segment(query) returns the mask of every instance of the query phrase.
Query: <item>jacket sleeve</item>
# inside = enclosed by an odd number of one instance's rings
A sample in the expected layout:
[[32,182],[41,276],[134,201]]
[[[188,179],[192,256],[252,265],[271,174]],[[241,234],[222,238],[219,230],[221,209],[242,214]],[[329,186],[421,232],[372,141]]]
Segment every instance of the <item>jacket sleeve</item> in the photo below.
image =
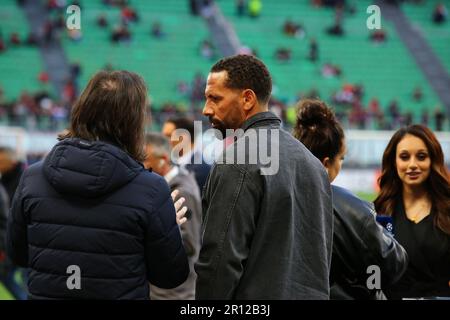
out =
[[243,272],[245,262],[248,256],[256,224],[262,193],[262,185],[256,180],[260,176],[252,175],[241,167],[233,165],[215,165],[207,184],[203,200],[203,227],[202,246],[198,262],[195,267],[197,273],[196,294],[196,299],[232,299]]
[[180,230],[176,222],[175,208],[170,193],[167,183],[161,178],[158,188],[163,200],[153,213],[152,220],[148,223],[145,238],[145,254],[147,269],[147,276],[150,283],[158,287],[168,289],[176,287],[183,283],[186,280],[189,273],[189,267],[187,258],[180,234]]
[[6,247],[8,257],[9,257],[14,264],[23,267],[28,267],[28,248],[27,225],[27,221],[23,206],[23,194],[24,182],[26,178],[26,173],[24,173],[21,178],[19,185],[13,199],[11,210],[8,216],[7,228]]
[[374,215],[371,214],[367,216],[362,237],[367,250],[368,257],[370,261],[365,262],[367,265],[374,264],[380,266],[381,278],[381,285],[383,289],[393,284],[398,281],[406,270],[408,263],[408,257],[406,251],[394,238],[390,233],[377,222]]
[[366,268],[371,265],[375,265],[380,267],[382,288],[396,282],[406,270],[408,263],[408,258],[405,249],[395,240],[393,236],[376,221],[376,212],[371,204],[358,198],[347,190],[339,187],[333,186],[334,199],[335,209],[338,215],[343,217],[347,223],[347,234],[352,238],[347,240],[352,242],[352,247],[358,252],[353,252],[353,256],[357,258],[353,261],[358,266],[355,270],[362,270],[362,276],[367,278]]

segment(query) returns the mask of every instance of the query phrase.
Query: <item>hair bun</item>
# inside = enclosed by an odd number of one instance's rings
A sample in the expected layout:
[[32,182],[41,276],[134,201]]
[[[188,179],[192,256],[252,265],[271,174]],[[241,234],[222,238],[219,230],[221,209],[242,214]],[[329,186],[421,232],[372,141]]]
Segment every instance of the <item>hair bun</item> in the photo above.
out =
[[306,128],[308,127],[314,130],[315,128],[327,125],[331,122],[335,122],[334,114],[331,111],[325,104],[323,101],[317,100],[306,99],[301,101],[299,105],[299,109],[297,115],[297,120],[300,125]]

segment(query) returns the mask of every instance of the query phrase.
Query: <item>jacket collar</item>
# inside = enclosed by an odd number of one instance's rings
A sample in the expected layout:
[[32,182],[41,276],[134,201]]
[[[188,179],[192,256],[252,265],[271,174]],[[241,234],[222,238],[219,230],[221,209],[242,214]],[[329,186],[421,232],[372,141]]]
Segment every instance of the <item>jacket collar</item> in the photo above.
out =
[[281,121],[274,113],[267,111],[265,112],[261,112],[256,114],[245,121],[241,127],[244,131],[245,131],[251,127],[255,126],[259,126],[263,123],[267,125],[271,124],[277,127],[279,127],[281,123]]

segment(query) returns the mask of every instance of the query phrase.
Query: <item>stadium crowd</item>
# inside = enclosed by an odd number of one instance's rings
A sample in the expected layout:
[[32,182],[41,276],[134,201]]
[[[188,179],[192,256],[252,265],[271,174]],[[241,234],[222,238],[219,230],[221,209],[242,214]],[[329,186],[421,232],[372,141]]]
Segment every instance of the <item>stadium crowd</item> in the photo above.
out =
[[[139,75],[126,71],[101,71],[95,74],[74,104],[69,127],[59,135],[59,141],[43,160],[27,167],[17,157],[11,148],[0,148],[1,195],[0,230],[1,281],[19,299],[102,299],[404,299],[450,299],[450,175],[445,165],[442,149],[433,132],[422,124],[404,125],[393,135],[383,155],[379,195],[373,204],[361,200],[347,190],[329,185],[339,173],[346,153],[344,130],[332,110],[320,99],[301,99],[298,104],[293,134],[281,128],[281,120],[269,107],[272,85],[271,75],[262,61],[250,55],[237,55],[219,60],[212,67],[206,81],[203,114],[222,137],[225,148],[210,167],[196,148],[192,119],[175,117],[166,120],[161,132],[144,135],[148,97],[145,83]],[[25,271],[26,288],[17,289],[14,274]],[[380,271],[371,285],[366,270],[375,267]],[[270,151],[270,163],[259,157],[261,150]],[[235,163],[235,155],[244,159]],[[66,273],[79,272],[73,277]]]

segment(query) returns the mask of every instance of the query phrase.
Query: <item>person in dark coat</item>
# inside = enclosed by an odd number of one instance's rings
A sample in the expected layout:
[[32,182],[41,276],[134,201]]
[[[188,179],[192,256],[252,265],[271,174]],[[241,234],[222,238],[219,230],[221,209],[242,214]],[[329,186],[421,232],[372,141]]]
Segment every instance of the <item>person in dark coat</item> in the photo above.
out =
[[[382,290],[398,281],[407,268],[408,259],[405,249],[395,240],[391,234],[376,221],[376,215],[373,205],[358,198],[346,189],[336,186],[332,186],[334,219],[333,250],[331,265],[330,281],[331,299],[386,299]],[[326,167],[331,183],[339,173],[346,150],[344,132],[331,110],[322,101],[306,99],[299,102],[297,120],[294,130],[294,136],[300,140]],[[379,281],[370,281],[374,266],[379,268]]]
[[164,288],[173,288],[184,282],[189,274],[188,260],[183,246],[169,187],[163,178],[146,170],[141,163],[145,158],[144,143],[144,123],[147,100],[147,89],[141,77],[133,73],[125,71],[100,71],[92,78],[72,110],[70,129],[60,136],[61,141],[55,145],[44,161],[31,166],[25,171],[16,193],[8,219],[7,240],[7,253],[14,263],[30,268],[28,284],[30,299],[149,299],[149,282]]
[[330,185],[325,170],[319,161],[297,140],[280,128],[281,120],[267,109],[272,87],[271,77],[265,65],[258,59],[248,55],[237,55],[220,60],[211,68],[205,92],[206,102],[203,112],[210,120],[218,135],[233,132],[233,142],[213,166],[203,193],[203,214],[202,245],[198,262],[195,266],[197,274],[196,299],[329,299],[329,270],[331,259],[332,237],[332,206]]
[[148,133],[146,136],[146,153],[147,157],[144,163],[145,167],[162,176],[167,182],[172,190],[179,190],[179,196],[185,199],[184,205],[187,207],[186,217],[187,221],[181,225],[181,234],[188,258],[191,271],[187,280],[181,285],[173,289],[163,289],[153,286],[151,288],[151,300],[165,300],[169,299],[184,300],[191,300],[195,299],[195,285],[196,275],[194,271],[194,264],[197,260],[200,249],[200,239],[201,217],[202,212],[200,191],[198,187],[193,173],[186,170],[184,167],[176,165],[171,162],[171,151],[169,142],[167,138],[161,134],[157,133]]

